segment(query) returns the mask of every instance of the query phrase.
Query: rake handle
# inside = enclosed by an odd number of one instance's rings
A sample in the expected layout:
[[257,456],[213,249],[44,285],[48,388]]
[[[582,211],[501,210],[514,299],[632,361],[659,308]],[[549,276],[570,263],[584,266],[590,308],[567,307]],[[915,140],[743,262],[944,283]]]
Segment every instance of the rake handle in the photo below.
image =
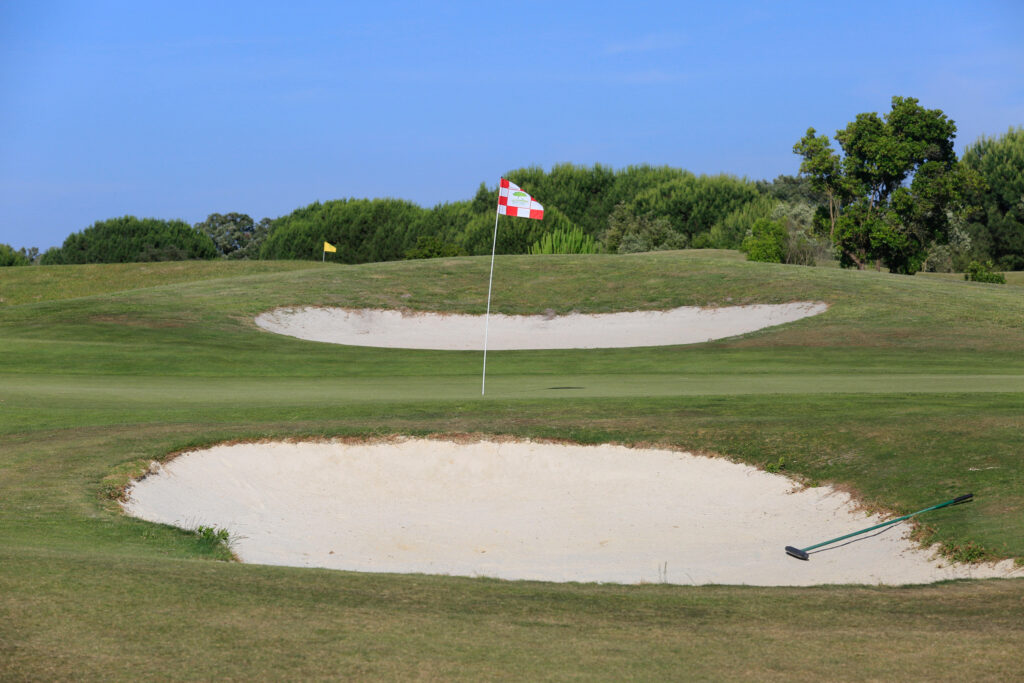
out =
[[960,503],[965,502],[973,497],[973,493],[967,493],[951,500],[879,524],[871,527],[835,538],[801,549],[804,554],[810,550],[827,545],[830,545],[839,541],[903,521],[922,513]]

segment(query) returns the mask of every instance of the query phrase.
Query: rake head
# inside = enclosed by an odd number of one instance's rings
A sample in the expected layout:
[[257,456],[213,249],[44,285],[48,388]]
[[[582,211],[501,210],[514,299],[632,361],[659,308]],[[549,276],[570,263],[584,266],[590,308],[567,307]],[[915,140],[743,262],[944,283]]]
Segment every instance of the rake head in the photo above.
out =
[[786,546],[785,550],[787,554],[795,558],[807,561],[809,560],[809,555],[806,551],[790,546]]

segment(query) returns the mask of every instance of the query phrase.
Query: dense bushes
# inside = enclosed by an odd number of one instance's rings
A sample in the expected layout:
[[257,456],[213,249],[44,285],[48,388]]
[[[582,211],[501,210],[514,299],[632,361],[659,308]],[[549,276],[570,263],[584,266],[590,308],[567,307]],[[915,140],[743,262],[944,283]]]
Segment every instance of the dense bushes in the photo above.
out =
[[[350,264],[408,258],[490,254],[494,233],[498,186],[481,183],[472,199],[442,204],[429,209],[398,199],[344,199],[313,203],[274,220],[263,219],[257,223],[241,213],[213,214],[191,228],[183,222],[126,217],[100,222],[68,238],[62,247],[49,250],[40,261],[45,264],[161,260],[201,258],[321,259],[325,240],[338,248],[330,259]],[[737,248],[755,218],[765,216],[776,202],[754,183],[729,176],[701,176],[676,168],[641,165],[615,170],[599,165],[588,167],[560,163],[547,172],[538,167],[520,168],[503,175],[533,195],[545,207],[544,220],[498,217],[496,253],[524,254],[533,249],[592,249],[625,252],[707,246]],[[753,201],[758,205],[751,210],[745,210]]]
[[0,267],[30,265],[31,261],[24,253],[15,250],[9,245],[0,243]]
[[70,235],[60,248],[53,248],[44,253],[40,260],[43,265],[164,261],[216,258],[218,252],[211,238],[181,220],[141,219],[132,216],[125,216],[97,222],[81,232]]
[[402,259],[406,251],[414,245],[429,212],[408,201],[389,199],[349,199],[324,202],[317,202],[276,220],[260,251],[260,259],[321,259],[323,242],[327,241],[337,247],[337,260],[348,264]]

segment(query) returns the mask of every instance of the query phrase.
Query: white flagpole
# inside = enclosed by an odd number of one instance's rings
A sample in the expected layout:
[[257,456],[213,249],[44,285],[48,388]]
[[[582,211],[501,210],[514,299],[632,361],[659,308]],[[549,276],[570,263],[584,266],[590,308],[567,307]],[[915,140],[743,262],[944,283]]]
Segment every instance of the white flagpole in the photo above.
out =
[[[496,203],[496,214],[493,239],[492,242],[492,257],[491,261],[487,303],[487,309],[485,317],[485,332],[483,362],[483,370],[481,395],[485,395],[486,373],[486,365],[488,338],[489,320],[489,315],[493,278],[493,271],[496,247],[496,235],[498,224],[499,212],[497,207],[501,205]],[[499,182],[499,197],[501,186]]]

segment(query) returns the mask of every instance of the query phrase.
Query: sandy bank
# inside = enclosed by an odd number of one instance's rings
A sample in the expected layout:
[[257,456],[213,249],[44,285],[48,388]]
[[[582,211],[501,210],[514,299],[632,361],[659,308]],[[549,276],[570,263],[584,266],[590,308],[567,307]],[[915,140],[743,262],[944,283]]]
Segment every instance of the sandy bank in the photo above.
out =
[[[639,311],[604,314],[588,314],[515,316],[492,314],[488,324],[488,348],[494,350],[642,347],[698,343],[739,335],[825,312],[827,305],[819,302],[798,302],[785,304],[740,306],[716,308],[683,307],[665,311]],[[258,315],[255,324],[268,331],[314,341],[375,347],[448,350],[480,350],[484,344],[484,316],[453,314],[419,313],[388,310],[303,307],[279,309]]]
[[[726,461],[665,450],[643,450],[612,446],[570,446],[531,442],[457,442],[402,438],[391,442],[348,444],[334,442],[260,443],[221,446],[180,456],[132,487],[125,511],[143,519],[191,528],[203,524],[229,529],[237,555],[245,562],[380,572],[424,573],[558,581],[699,584],[804,585],[834,583],[900,584],[1012,575],[1012,562],[991,566],[950,566],[908,542],[904,524],[802,561],[785,556],[784,545],[806,546],[884,521],[857,511],[847,495],[824,488],[797,490],[787,478]],[[943,514],[965,514],[966,510],[950,509]]]

